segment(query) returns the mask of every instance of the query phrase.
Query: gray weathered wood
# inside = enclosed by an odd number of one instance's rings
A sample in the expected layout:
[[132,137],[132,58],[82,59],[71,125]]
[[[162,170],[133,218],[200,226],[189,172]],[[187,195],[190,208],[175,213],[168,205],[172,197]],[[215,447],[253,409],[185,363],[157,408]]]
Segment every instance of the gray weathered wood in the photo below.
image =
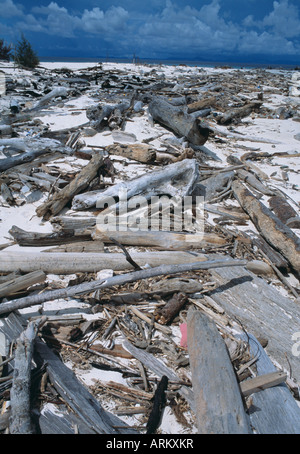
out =
[[[52,384],[65,401],[86,424],[94,429],[99,434],[138,434],[137,430],[133,429],[117,417],[104,410],[100,403],[96,399],[80,382],[72,370],[70,370],[48,346],[40,340],[36,340],[35,349],[41,359],[45,361],[47,370]],[[119,428],[115,428],[112,426],[119,426]]]
[[13,382],[10,394],[11,410],[9,430],[11,434],[30,434],[34,432],[30,412],[31,399],[30,397],[31,375],[31,366],[33,351],[33,342],[36,336],[38,323],[30,321],[25,331],[23,331],[18,339],[14,355],[15,356],[14,365]]
[[210,262],[212,261],[197,262],[175,265],[164,265],[157,267],[134,272],[123,275],[119,275],[109,278],[81,284],[67,288],[54,290],[11,301],[0,305],[0,314],[4,314],[15,310],[40,304],[47,301],[54,300],[58,298],[66,298],[91,292],[102,288],[106,288],[148,278],[161,275],[182,273],[186,271],[201,269],[209,269],[215,267],[245,266],[247,262],[246,261],[224,260]]
[[73,198],[72,209],[77,210],[84,210],[96,206],[103,209],[106,203],[111,203],[113,198],[119,197],[122,191],[126,191],[127,200],[136,195],[143,196],[150,200],[151,196],[159,195],[163,194],[166,195],[183,197],[191,194],[198,176],[198,165],[195,159],[186,159],[179,162],[173,163],[158,170],[146,173],[129,181],[125,181],[117,184],[103,191],[92,191],[77,195]]
[[187,315],[187,332],[188,350],[192,375],[192,382],[195,401],[197,425],[199,434],[247,434],[251,433],[248,419],[245,412],[240,390],[228,352],[225,344],[215,324],[203,313],[197,310],[190,308]]
[[242,207],[249,215],[254,224],[263,237],[287,259],[296,272],[300,274],[300,238],[289,228],[270,210],[251,193],[243,184],[238,181],[234,181],[232,187],[234,195]]
[[205,124],[204,124],[197,118],[193,115],[188,113],[181,107],[174,106],[162,99],[155,96],[149,104],[149,112],[155,121],[156,121],[167,128],[172,130],[175,134],[181,137],[185,137],[188,141],[195,145],[202,145],[208,140],[209,131]]
[[299,358],[293,356],[292,351],[293,342],[292,338],[293,334],[299,331],[300,309],[299,304],[281,294],[278,290],[261,278],[256,276],[252,273],[244,268],[239,267],[231,268],[220,268],[211,270],[212,279],[216,283],[217,287],[208,294],[212,299],[222,307],[229,316],[236,317],[243,325],[247,331],[252,333],[255,337],[263,337],[268,340],[267,353],[281,365],[287,365],[287,360],[290,363],[293,375],[296,380],[300,382],[300,365]]
[[[300,409],[286,384],[281,382],[281,384],[256,393],[251,396],[252,400],[252,405],[249,410],[251,425],[256,434],[300,434]],[[241,335],[242,339],[249,342],[250,352],[253,356],[259,356],[256,365],[258,376],[278,371],[271,360],[254,335],[248,333]],[[300,358],[295,358],[298,363]]]
[[44,282],[46,278],[46,274],[42,271],[37,270],[23,276],[20,276],[1,284],[0,285],[0,298],[10,295],[38,283]]

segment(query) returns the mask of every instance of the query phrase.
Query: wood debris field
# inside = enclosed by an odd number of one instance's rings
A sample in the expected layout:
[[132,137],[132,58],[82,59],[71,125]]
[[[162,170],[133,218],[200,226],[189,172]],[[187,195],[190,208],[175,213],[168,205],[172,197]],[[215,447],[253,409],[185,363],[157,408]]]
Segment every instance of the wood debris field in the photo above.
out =
[[0,99],[0,430],[2,434],[90,434],[123,435],[272,434],[300,434],[300,214],[300,73],[296,70],[247,69],[105,63],[94,64],[42,63],[32,71],[1,62],[6,84]]

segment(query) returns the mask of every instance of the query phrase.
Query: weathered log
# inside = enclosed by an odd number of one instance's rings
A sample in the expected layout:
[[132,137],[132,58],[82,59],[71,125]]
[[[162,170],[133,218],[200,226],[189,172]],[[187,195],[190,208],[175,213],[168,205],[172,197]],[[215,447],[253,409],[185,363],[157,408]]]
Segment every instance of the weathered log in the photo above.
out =
[[159,324],[167,324],[172,321],[174,317],[178,315],[179,312],[188,300],[185,294],[181,292],[179,293],[175,293],[171,299],[167,302],[165,306],[156,309],[154,313],[155,318]]
[[280,221],[281,220],[261,202],[253,196],[253,194],[241,183],[237,181],[233,181],[232,187],[236,198],[244,210],[248,213],[254,224],[263,237],[286,258],[297,273],[300,273],[300,240],[295,233]]
[[237,170],[238,177],[246,183],[248,184],[254,189],[260,192],[265,195],[272,196],[274,196],[275,192],[271,189],[269,188],[258,179],[256,175],[243,169],[238,169],[240,170]]
[[75,195],[80,193],[86,189],[91,181],[96,177],[99,169],[103,164],[103,156],[100,154],[95,154],[91,160],[68,185],[54,195],[51,200],[38,207],[36,210],[37,215],[45,219],[49,219],[49,217],[58,214],[65,206]]
[[106,151],[111,155],[117,155],[143,163],[153,163],[156,158],[156,150],[152,146],[145,144],[114,144],[106,147]]
[[194,116],[185,112],[184,108],[174,106],[162,99],[156,97],[152,99],[149,105],[149,112],[155,121],[156,121],[165,127],[171,130],[177,135],[181,137],[185,137],[188,141],[194,145],[204,145],[208,138],[209,134],[209,130],[203,122]]
[[13,138],[8,139],[0,139],[0,146],[11,147],[23,153],[19,155],[14,156],[3,159],[1,159],[0,166],[0,172],[7,170],[12,167],[25,163],[33,161],[36,158],[44,154],[51,152],[58,152],[70,154],[72,149],[63,145],[59,141],[45,138],[43,139],[23,138],[25,139]]
[[10,422],[10,434],[29,434],[34,433],[30,412],[31,402],[30,396],[31,374],[31,366],[33,351],[33,342],[36,336],[38,324],[37,322],[30,322],[26,330],[22,333],[17,341],[17,345],[15,351],[13,382],[10,394],[11,409]]
[[81,242],[85,240],[91,239],[90,234],[84,234],[76,236],[73,230],[49,233],[32,232],[26,231],[14,225],[9,231],[10,235],[14,238],[15,242],[21,246],[47,246],[78,242]]
[[280,196],[274,196],[269,199],[269,204],[270,208],[279,219],[290,228],[300,228],[300,220],[299,215],[296,211],[287,201],[284,197]]
[[143,196],[149,200],[152,196],[164,194],[165,195],[184,197],[190,194],[198,177],[198,165],[195,159],[184,159],[186,160],[171,164],[159,170],[150,172],[126,182],[122,182],[111,187],[104,191],[93,191],[77,195],[73,198],[72,209],[77,210],[83,210],[95,206],[102,209],[106,203],[111,203],[113,198],[119,197],[122,192],[127,191],[127,200],[136,195]]
[[86,115],[90,122],[91,127],[92,127],[98,131],[102,131],[103,125],[107,124],[110,118],[113,114],[118,112],[121,114],[128,110],[130,106],[130,102],[126,100],[117,104],[112,105],[106,104],[99,104],[91,107],[86,110]]
[[21,290],[26,289],[31,286],[35,284],[40,283],[45,281],[46,277],[45,273],[42,271],[34,271],[34,272],[15,278],[4,283],[0,284],[0,298],[13,294]]
[[220,194],[221,191],[225,190],[231,183],[234,177],[234,173],[235,172],[231,171],[226,172],[218,173],[197,183],[193,192],[193,196],[203,196],[206,202],[208,202]]
[[219,247],[226,244],[226,240],[215,234],[207,233],[205,232],[197,234],[197,233],[190,234],[161,231],[140,230],[135,232],[129,230],[125,232],[116,231],[112,232],[103,232],[100,228],[96,228],[95,233],[91,235],[94,240],[99,240],[105,243],[112,243],[111,237],[123,245],[140,246],[148,246],[164,250],[180,250],[199,249],[207,247]]
[[278,363],[283,365],[290,364],[293,376],[298,382],[300,378],[300,368],[299,357],[292,355],[293,334],[299,331],[299,322],[298,317],[294,315],[299,313],[299,304],[292,299],[284,296],[275,288],[269,285],[266,280],[256,276],[245,268],[238,267],[234,268],[226,268],[210,270],[211,278],[215,283],[215,289],[207,294],[219,305],[223,308],[228,316],[239,320],[243,327],[249,332],[253,333],[257,338],[264,337],[268,340],[267,352]]
[[[10,272],[17,269],[24,273],[37,270],[41,270],[47,273],[60,274],[70,274],[78,272],[96,272],[102,269],[112,269],[116,271],[129,270],[133,268],[128,262],[123,253],[88,253],[84,254],[78,253],[55,253],[47,254],[40,252],[23,252],[15,251],[7,252],[5,250],[0,252],[0,272]],[[175,265],[179,264],[206,261],[204,254],[191,255],[190,253],[182,251],[172,251],[168,252],[160,251],[156,252],[132,252],[131,255],[133,260],[142,267],[148,265],[152,267],[159,266],[163,264],[171,264]]]
[[197,310],[189,309],[187,317],[187,328],[188,348],[192,378],[193,389],[195,401],[197,424],[199,434],[247,434],[251,433],[248,420],[244,408],[239,387],[227,349],[225,344],[214,323],[204,314]]
[[[112,414],[103,409],[103,408],[94,396],[90,394],[86,387],[82,385],[75,375],[46,344],[39,340],[35,344],[36,351],[42,361],[46,361],[46,367],[52,384],[60,395],[75,412],[87,425],[91,427],[99,434],[135,434],[139,433],[135,429],[131,429],[128,425]],[[118,425],[118,428],[113,427]]]
[[187,112],[189,113],[193,113],[206,108],[209,107],[214,106],[216,102],[216,97],[207,97],[209,98],[204,98],[194,102],[187,105]]
[[[112,278],[102,279],[73,286],[69,288],[50,291],[37,295],[31,295],[30,297],[20,298],[0,305],[0,314],[2,314],[26,307],[42,304],[44,302],[54,300],[58,298],[66,298],[89,293],[102,288],[107,288],[116,285],[123,285],[123,284],[161,275],[182,273],[186,271],[205,269],[208,269],[216,267],[244,266],[248,262],[244,261],[219,260],[221,261],[204,261],[175,265],[164,265],[140,271],[114,276]],[[70,272],[74,273],[74,269]]]
[[69,90],[67,88],[63,87],[56,87],[36,102],[34,106],[27,111],[32,112],[41,109],[53,99],[59,97],[61,97],[66,98],[68,94]]
[[262,101],[256,101],[248,103],[246,105],[237,108],[231,109],[218,117],[217,116],[217,121],[221,124],[227,124],[237,119],[238,120],[245,117],[250,115],[253,111],[259,109],[263,103]]
[[43,250],[43,252],[51,253],[58,252],[70,253],[74,252],[91,253],[104,252],[104,243],[100,241],[81,241],[79,242],[73,242],[69,244],[64,244],[48,249]]

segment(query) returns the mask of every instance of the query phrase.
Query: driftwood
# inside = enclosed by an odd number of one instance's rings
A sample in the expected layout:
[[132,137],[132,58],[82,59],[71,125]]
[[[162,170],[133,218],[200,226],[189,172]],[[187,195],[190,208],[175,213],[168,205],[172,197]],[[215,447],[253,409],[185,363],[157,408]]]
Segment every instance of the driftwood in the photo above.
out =
[[[60,274],[72,274],[78,272],[96,272],[102,269],[112,269],[116,271],[129,270],[133,268],[128,262],[125,255],[121,253],[88,253],[84,254],[78,253],[55,253],[47,254],[40,252],[19,252],[15,251],[7,252],[5,250],[0,253],[1,262],[0,265],[0,272],[10,272],[17,269],[24,273],[37,270],[41,270],[47,273]],[[203,254],[192,254],[182,251],[171,251],[169,252],[161,251],[155,252],[134,252],[130,254],[132,258],[140,267],[148,265],[152,267],[159,266],[165,263],[174,265],[202,261],[207,260]]]
[[137,195],[146,197],[148,200],[153,196],[162,194],[166,195],[183,197],[189,195],[192,191],[198,176],[198,165],[195,159],[187,159],[185,160],[171,164],[161,169],[143,175],[127,182],[122,182],[111,187],[103,191],[93,191],[77,195],[73,198],[72,209],[77,210],[84,210],[91,207],[104,208],[105,203],[112,203],[112,198],[118,198],[121,191],[127,191],[127,199]]
[[[137,434],[138,432],[128,426],[118,418],[104,410],[97,400],[80,382],[75,375],[59,358],[56,354],[52,352],[46,344],[39,340],[35,345],[36,351],[41,360],[46,361],[46,366],[51,382],[58,392],[67,403],[83,420],[99,434]],[[118,428],[113,427],[118,425]]]
[[232,185],[234,195],[242,207],[249,215],[254,224],[263,237],[286,258],[297,273],[300,273],[300,241],[293,231],[280,221],[280,219],[252,194],[242,183],[235,181]]
[[33,351],[33,342],[37,333],[37,323],[30,322],[26,330],[22,333],[17,341],[17,345],[15,350],[15,354],[13,380],[13,384],[10,393],[11,408],[10,423],[10,434],[29,434],[35,432],[31,420],[30,405],[31,366]]
[[156,158],[156,150],[152,146],[145,144],[114,144],[106,147],[106,151],[111,155],[117,155],[143,163],[153,163]]
[[193,113],[198,111],[215,105],[216,101],[216,97],[207,97],[194,102],[187,105],[187,113]]
[[180,292],[181,293],[175,293],[171,299],[167,302],[165,306],[161,308],[157,308],[154,313],[155,319],[161,324],[166,324],[170,323],[183,307],[188,300],[188,299],[184,293]]
[[32,108],[28,109],[29,112],[32,112],[38,110],[42,108],[46,105],[53,99],[58,97],[62,97],[66,98],[68,94],[68,90],[64,87],[56,87],[40,99],[35,104]]
[[247,331],[251,333],[258,338],[265,337],[268,341],[267,351],[271,358],[281,364],[287,365],[289,362],[293,376],[298,382],[300,379],[300,368],[299,359],[291,353],[293,344],[292,336],[299,331],[299,319],[294,315],[299,313],[299,304],[291,299],[284,296],[272,286],[271,286],[263,279],[255,275],[246,269],[240,267],[232,268],[222,268],[211,270],[211,278],[215,283],[215,289],[206,294],[223,308],[228,316],[238,319]]
[[47,252],[51,253],[56,252],[61,252],[70,253],[74,252],[91,253],[104,252],[104,243],[100,241],[80,241],[78,242],[73,242],[68,244],[64,244],[48,249],[43,250],[43,252]]
[[284,197],[280,196],[274,196],[269,199],[269,204],[270,208],[279,219],[290,228],[300,228],[300,221],[299,214],[294,209],[287,201]]
[[99,169],[103,164],[103,156],[100,154],[95,154],[91,160],[79,173],[70,183],[57,193],[53,196],[51,200],[38,207],[36,211],[37,215],[47,219],[52,215],[53,216],[59,213],[72,198],[77,194],[83,191],[87,188],[89,184],[97,175]]
[[2,159],[1,158],[0,167],[0,172],[5,171],[17,165],[33,161],[36,158],[44,154],[51,152],[58,152],[70,154],[72,149],[63,145],[60,141],[45,138],[43,139],[30,139],[26,138],[22,139],[17,138],[10,138],[8,139],[0,139],[0,146],[9,147],[18,150],[22,154]]
[[286,382],[287,374],[281,371],[274,371],[276,372],[271,372],[267,374],[260,375],[254,378],[244,381],[240,383],[240,388],[243,396],[246,397],[254,393],[259,392],[263,390],[280,384]]
[[253,111],[258,110],[261,106],[263,104],[262,101],[253,101],[241,107],[236,108],[228,110],[223,114],[218,117],[217,120],[220,124],[227,124],[233,121],[234,120],[238,120],[245,117],[250,115]]
[[209,130],[203,122],[193,115],[185,112],[182,107],[174,106],[164,100],[157,97],[154,97],[149,105],[149,112],[155,121],[156,121],[165,127],[171,130],[177,135],[181,137],[185,137],[192,145],[204,145],[208,138],[209,134]]
[[35,284],[43,282],[46,280],[46,274],[42,271],[34,271],[34,272],[21,276],[15,278],[4,283],[0,284],[0,298],[13,294],[21,290],[27,289],[29,287]]
[[187,325],[188,349],[192,374],[192,380],[196,411],[198,434],[251,434],[248,420],[244,408],[239,387],[226,346],[214,323],[207,318],[206,315],[197,310],[189,309],[187,317]]
[[147,423],[146,428],[147,426],[147,434],[154,434],[157,429],[159,425],[162,415],[163,410],[166,402],[166,397],[165,393],[167,389],[168,385],[168,376],[163,376],[158,384],[154,395],[153,402],[153,406],[150,413]]
[[13,225],[9,232],[12,237],[13,237],[15,242],[21,246],[49,246],[69,243],[80,242],[86,240],[91,239],[90,234],[75,235],[73,230],[58,232],[48,233],[32,232],[26,231],[14,225]]
[[114,242],[110,239],[113,238],[123,245],[140,246],[148,246],[164,250],[180,250],[199,249],[207,247],[219,247],[226,244],[227,241],[217,235],[208,233],[190,234],[161,231],[150,231],[141,230],[134,232],[129,231],[123,232],[118,231],[112,232],[104,232],[97,228],[95,232],[92,236],[94,240],[99,240],[105,243],[105,244]]
[[90,122],[91,127],[92,127],[98,131],[102,130],[103,126],[109,123],[114,115],[119,117],[118,120],[119,126],[121,125],[122,119],[121,115],[130,108],[130,102],[126,100],[117,104],[112,105],[108,104],[102,105],[103,104],[96,105],[91,107],[86,110],[86,115]]
[[[64,289],[59,289],[42,293],[38,295],[33,295],[15,300],[0,305],[0,314],[2,314],[26,307],[42,304],[42,303],[60,298],[67,298],[89,293],[102,288],[106,288],[127,283],[149,278],[155,276],[182,273],[186,271],[214,268],[235,266],[242,266],[246,265],[246,261],[224,260],[197,262],[176,265],[163,265],[161,266],[125,274],[105,279],[101,279],[97,281],[89,282],[77,285]],[[49,256],[49,254],[44,255]]]
[[[131,344],[127,339],[123,343],[123,347],[127,350],[147,368],[153,372],[159,377],[165,376],[171,381],[180,381],[179,376],[171,369],[153,355],[142,349],[140,349]],[[192,390],[188,386],[182,385],[178,391],[181,396],[184,397],[189,404],[192,410],[194,411],[194,395]]]
[[[300,434],[300,410],[291,392],[285,382],[269,388],[251,395],[252,403],[248,411],[253,430],[258,434]],[[282,377],[286,376],[283,371],[277,370],[264,349],[254,335],[247,333],[240,337],[250,345],[250,354],[257,359],[256,363],[257,375],[257,379],[264,377],[269,374],[278,374]],[[243,382],[246,387],[247,380]],[[296,357],[296,362],[300,359]]]

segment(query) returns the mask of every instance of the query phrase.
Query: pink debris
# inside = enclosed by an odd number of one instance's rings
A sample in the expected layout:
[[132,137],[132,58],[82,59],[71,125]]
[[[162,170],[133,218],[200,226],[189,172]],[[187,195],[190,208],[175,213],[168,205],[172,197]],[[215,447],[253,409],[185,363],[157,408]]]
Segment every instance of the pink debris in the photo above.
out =
[[182,337],[181,336],[180,346],[184,348],[187,348],[187,325],[188,324],[184,323],[180,325],[180,329]]

